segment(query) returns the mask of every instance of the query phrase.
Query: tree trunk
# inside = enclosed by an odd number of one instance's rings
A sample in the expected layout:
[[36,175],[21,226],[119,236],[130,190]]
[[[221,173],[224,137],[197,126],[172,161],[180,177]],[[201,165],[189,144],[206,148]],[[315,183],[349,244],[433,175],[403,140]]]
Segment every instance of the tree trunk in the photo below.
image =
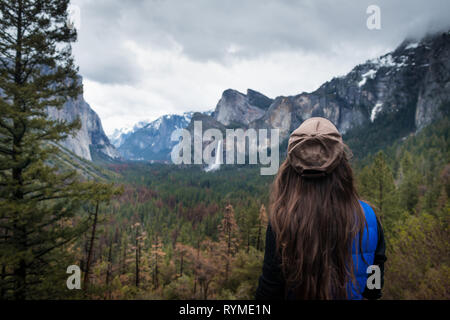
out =
[[249,253],[250,241],[250,230],[249,228],[247,235],[247,251],[245,252]]
[[[14,80],[17,85],[21,85],[22,63],[22,40],[23,36],[22,25],[23,4],[20,0],[18,1],[17,24],[16,46],[15,63],[15,71]],[[14,298],[18,300],[24,300],[26,296],[26,279],[27,273],[26,262],[23,258],[19,260],[18,265],[14,267],[13,271],[14,283]],[[24,130],[23,125],[14,120],[14,132],[12,154],[13,161],[17,161],[17,158],[20,157],[20,151],[21,147]],[[27,248],[27,244],[26,231],[24,227],[18,227],[16,223],[14,223],[14,229],[12,237],[15,238],[15,243],[19,252],[24,252]],[[20,202],[23,198],[23,192],[22,188],[23,184],[22,168],[14,168],[12,171],[12,176],[14,181],[19,186],[14,193],[14,198]],[[14,107],[20,107],[20,98],[15,94],[14,101]]]
[[136,237],[136,252],[135,256],[136,260],[135,265],[136,269],[135,271],[136,275],[135,282],[136,287],[139,287],[139,283],[140,281],[139,277],[140,277],[139,273],[140,255],[140,247],[138,243],[138,239]]
[[231,251],[231,227],[229,227],[228,232],[227,251],[226,258],[225,275],[225,281],[228,281],[229,266]]
[[257,250],[260,250],[261,236],[262,231],[262,227],[260,223],[258,230],[257,245]]
[[97,201],[95,210],[94,215],[94,220],[91,233],[90,243],[88,252],[88,256],[86,264],[86,268],[84,277],[84,281],[83,286],[86,291],[89,279],[90,268],[93,252],[96,230],[98,218],[99,205],[99,201]]
[[183,257],[184,257],[183,253],[181,253],[180,264],[180,277],[184,276],[183,275]]
[[113,243],[111,239],[109,247],[108,260],[108,265],[107,269],[105,283],[106,281],[107,293],[107,297],[110,298],[111,298],[111,291],[109,287],[112,270],[112,251]]
[[[198,276],[197,275],[197,266],[194,266],[194,285],[193,292],[194,296],[195,296],[197,289]],[[200,242],[198,239],[197,244],[197,264],[199,259],[200,253]]]
[[129,243],[125,242],[124,247],[122,259],[121,272],[122,275],[126,273],[126,267],[127,267],[126,263],[127,251],[127,246],[128,248],[127,244]]
[[26,297],[26,276],[27,274],[25,260],[21,259],[18,266],[14,269],[15,287],[14,294],[14,298],[17,300],[24,300]]

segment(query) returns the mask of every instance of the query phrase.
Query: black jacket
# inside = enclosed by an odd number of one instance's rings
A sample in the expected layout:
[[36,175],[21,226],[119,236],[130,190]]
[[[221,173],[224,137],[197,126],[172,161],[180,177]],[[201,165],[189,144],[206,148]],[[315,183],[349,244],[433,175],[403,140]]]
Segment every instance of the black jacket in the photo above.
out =
[[[266,245],[262,274],[259,279],[259,284],[256,293],[255,298],[259,300],[272,299],[285,299],[285,281],[281,269],[280,255],[276,251],[275,235],[269,223],[266,234]],[[384,263],[387,259],[385,255],[385,243],[383,230],[381,225],[377,219],[378,231],[378,241],[373,264],[380,266],[381,276],[381,285],[383,288],[384,280]],[[381,289],[374,289],[370,290],[366,287],[362,295],[367,299],[379,299],[381,296]]]

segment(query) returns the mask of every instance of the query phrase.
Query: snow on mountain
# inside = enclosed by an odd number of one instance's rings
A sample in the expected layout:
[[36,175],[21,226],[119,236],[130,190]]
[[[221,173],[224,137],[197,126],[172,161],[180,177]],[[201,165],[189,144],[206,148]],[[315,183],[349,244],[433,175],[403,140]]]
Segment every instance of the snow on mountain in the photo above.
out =
[[124,158],[134,160],[168,160],[174,143],[170,139],[171,133],[178,128],[192,129],[194,120],[203,120],[203,130],[212,127],[222,130],[229,128],[279,129],[281,142],[307,118],[316,116],[325,117],[334,123],[341,133],[345,134],[354,128],[378,126],[382,123],[384,127],[400,126],[398,119],[402,119],[401,123],[402,129],[397,131],[403,133],[418,131],[439,117],[442,111],[450,102],[450,32],[427,36],[419,41],[405,41],[393,51],[355,66],[347,75],[336,77],[326,82],[313,92],[305,92],[292,96],[281,96],[271,99],[256,91],[248,89],[246,94],[232,89],[225,90],[216,106],[215,110],[201,113],[186,113],[182,115],[165,115],[153,121],[140,123],[132,131],[120,134],[116,145]]
[[174,143],[170,140],[172,132],[177,129],[187,128],[192,118],[193,112],[186,112],[181,115],[172,114],[168,115],[164,115],[152,121],[143,121],[134,126],[132,130],[119,134],[115,141],[117,141],[116,146],[124,158],[132,160],[167,160],[167,157]]

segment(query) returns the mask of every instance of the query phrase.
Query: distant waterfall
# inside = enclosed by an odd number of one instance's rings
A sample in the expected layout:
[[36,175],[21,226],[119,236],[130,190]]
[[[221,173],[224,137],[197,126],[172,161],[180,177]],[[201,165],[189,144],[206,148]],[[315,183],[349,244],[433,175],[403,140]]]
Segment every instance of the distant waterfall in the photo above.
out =
[[214,163],[209,165],[205,170],[207,172],[214,171],[220,169],[221,162],[220,159],[220,155],[222,155],[222,140],[220,140],[219,139],[217,148],[216,150],[215,159]]

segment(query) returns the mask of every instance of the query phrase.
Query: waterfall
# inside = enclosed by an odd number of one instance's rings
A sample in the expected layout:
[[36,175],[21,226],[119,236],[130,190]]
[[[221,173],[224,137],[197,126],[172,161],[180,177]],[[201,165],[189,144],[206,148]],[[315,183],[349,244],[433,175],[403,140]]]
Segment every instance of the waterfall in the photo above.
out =
[[215,159],[214,163],[210,164],[205,170],[207,172],[214,171],[220,169],[221,161],[220,162],[220,157],[222,154],[222,140],[219,140],[215,155]]

